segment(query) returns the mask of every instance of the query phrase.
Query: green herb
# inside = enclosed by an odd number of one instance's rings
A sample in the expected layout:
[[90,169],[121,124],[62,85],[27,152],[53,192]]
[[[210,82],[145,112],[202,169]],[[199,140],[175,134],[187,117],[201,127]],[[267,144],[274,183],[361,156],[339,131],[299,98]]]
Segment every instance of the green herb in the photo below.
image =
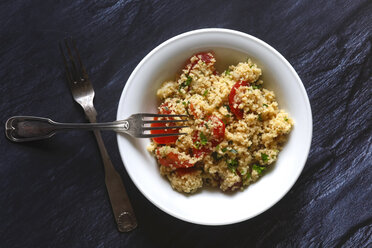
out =
[[258,89],[262,88],[262,85],[252,85],[253,90],[254,89]]
[[223,106],[227,108],[226,109],[230,112],[231,112],[230,107],[229,105],[225,105]]
[[286,117],[283,119],[286,121],[288,121],[288,118]]
[[238,161],[235,159],[229,159],[225,162],[227,162],[227,165],[230,170],[235,173],[236,170],[238,166]]
[[189,76],[187,76],[187,80],[181,83],[179,87],[179,89],[185,88],[185,87],[190,85],[192,81],[192,78]]
[[251,64],[250,67],[251,68],[255,65]]
[[202,132],[200,132],[200,135],[201,145],[206,145],[208,141],[208,140],[204,133]]
[[203,94],[204,97],[206,97],[208,93],[208,90],[205,90]]
[[259,175],[263,173],[262,172],[267,168],[265,167],[256,165],[255,163],[252,167],[252,169],[256,171]]
[[251,175],[250,173],[247,173],[245,180],[246,181],[250,179]]
[[258,114],[258,119],[259,121],[263,121],[262,116],[261,114]]
[[180,103],[180,100],[177,100],[176,103]]
[[187,104],[184,100],[182,103],[185,107],[185,108],[187,115],[190,115],[188,111],[188,104],[190,103],[188,100]]
[[231,70],[229,69],[228,68],[225,72],[225,76],[230,75]]
[[249,172],[248,169],[243,170],[243,169],[242,167],[239,171],[241,176],[244,176],[243,180],[245,181],[243,182],[246,182],[250,179],[251,175],[251,174],[247,172]]
[[238,152],[238,151],[232,148],[229,150],[229,151],[235,154],[239,153]]
[[267,104],[263,104],[263,106],[268,107],[268,105]]
[[267,162],[268,160],[268,155],[264,153],[261,153],[261,158],[263,162]]
[[187,86],[189,86],[191,84],[192,80],[193,79],[189,76],[187,76],[186,85]]
[[224,157],[220,156],[217,152],[212,152],[212,158],[215,159],[213,160],[217,162],[223,158]]
[[246,174],[247,172],[248,171],[243,169],[245,168],[241,168],[240,167],[239,172],[242,176]]
[[228,114],[223,117],[227,118],[232,117],[230,116],[232,115]]
[[226,152],[227,151],[227,147],[221,149],[222,152]]
[[218,144],[216,147],[216,151],[219,150],[220,146]]
[[228,142],[228,145],[232,145],[233,143],[232,139],[231,141],[230,139]]
[[168,111],[170,109],[166,106],[163,108]]
[[194,144],[194,148],[199,149],[200,145],[200,142],[198,141],[197,140]]
[[209,127],[207,123],[204,123],[204,124],[207,129],[209,129]]

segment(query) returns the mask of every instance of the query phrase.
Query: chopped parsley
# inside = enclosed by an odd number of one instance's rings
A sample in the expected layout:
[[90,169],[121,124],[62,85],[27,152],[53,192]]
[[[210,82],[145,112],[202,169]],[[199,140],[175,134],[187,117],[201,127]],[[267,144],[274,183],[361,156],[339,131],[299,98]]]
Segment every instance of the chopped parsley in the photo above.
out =
[[239,153],[238,152],[238,151],[232,148],[229,150],[229,151],[235,154]]
[[252,68],[254,65],[252,64],[248,67]]
[[262,116],[261,114],[258,114],[258,119],[259,121],[263,121]]
[[252,169],[256,171],[259,175],[263,173],[263,171],[267,168],[265,167],[256,165],[255,163],[252,167]]
[[233,143],[232,139],[231,141],[230,139],[228,142],[229,145],[232,145]]
[[208,90],[205,90],[203,94],[204,97],[206,97],[208,93]]
[[227,165],[230,170],[235,173],[236,170],[238,166],[238,161],[235,159],[229,159],[225,162],[227,162]]
[[216,151],[219,150],[220,146],[218,144],[216,147]]
[[245,182],[249,182],[247,181],[249,180],[251,176],[250,173],[247,173],[246,177],[244,179]]
[[223,117],[227,118],[232,117],[230,116],[232,115],[228,114]]
[[180,103],[180,100],[177,100],[176,103]]
[[192,78],[189,76],[188,75],[186,81],[182,82],[179,87],[179,90],[183,88],[185,88],[185,87],[190,85],[192,81]]
[[262,88],[262,85],[252,85],[253,90],[254,89],[258,89]]
[[288,121],[288,118],[286,117],[283,119],[286,121]]
[[204,123],[204,124],[207,129],[209,129],[209,127],[207,123]]
[[200,135],[201,145],[206,145],[208,141],[208,140],[204,133],[202,132],[200,132]]
[[187,115],[190,115],[188,111],[188,106],[190,102],[188,100],[187,104],[184,100],[182,103],[185,107],[185,108]]
[[228,68],[225,72],[225,76],[230,75],[231,70],[229,69]]
[[213,160],[217,162],[218,161],[222,159],[223,157],[224,156],[220,156],[217,152],[212,152],[212,158],[215,159]]
[[231,112],[230,107],[230,106],[226,104],[226,105],[223,106],[227,108],[226,109],[230,112]]
[[226,147],[221,149],[222,152],[226,152],[228,148]]
[[248,171],[249,170],[244,170],[244,168],[240,168],[239,171],[239,172],[243,177]]
[[194,144],[194,148],[199,149],[200,145],[200,142],[198,141],[197,140]]
[[169,111],[169,108],[166,106],[164,106],[164,109],[168,111]]
[[268,107],[268,105],[267,104],[263,104],[263,106]]
[[245,169],[245,171],[242,167],[239,171],[241,176],[243,176],[244,183],[245,182],[246,182],[250,179],[251,175],[248,170],[249,169]]
[[261,153],[261,158],[263,162],[267,162],[268,160],[268,155],[264,153]]

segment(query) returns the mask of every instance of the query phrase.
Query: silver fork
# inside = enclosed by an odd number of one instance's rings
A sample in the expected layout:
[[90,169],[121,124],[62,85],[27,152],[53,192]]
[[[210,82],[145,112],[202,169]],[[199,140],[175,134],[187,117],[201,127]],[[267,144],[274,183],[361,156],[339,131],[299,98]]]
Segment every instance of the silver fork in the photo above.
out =
[[[131,204],[121,178],[115,169],[108,154],[99,131],[94,129],[94,134],[96,138],[103,161],[105,172],[105,181],[111,204],[119,232],[127,232],[137,228],[137,221]],[[96,123],[96,119],[97,113],[93,105],[94,91],[89,79],[86,71],[81,61],[79,53],[77,52],[76,45],[71,38],[71,42],[77,58],[78,66],[73,56],[67,38],[64,41],[69,59],[69,63],[68,63],[62,48],[62,44],[59,44],[60,49],[64,62],[66,71],[66,75],[68,83],[74,99],[78,103],[79,103],[84,110],[86,116],[91,123]]]
[[[174,129],[178,130],[188,126],[174,126],[174,123],[184,122],[188,119],[175,119],[173,118],[187,117],[187,115],[175,115],[161,114],[141,113],[132,115],[127,119],[118,121],[102,123],[59,123],[47,118],[28,116],[13,116],[6,121],[5,128],[7,138],[15,142],[22,142],[38,140],[49,138],[60,131],[77,130],[112,130],[121,133],[126,133],[137,138],[150,138],[172,136],[182,135],[187,133],[158,133],[156,134],[146,133],[147,131],[156,130]],[[153,127],[147,125],[152,123],[162,123],[165,125]],[[159,118],[164,118],[160,120],[147,120],[148,117]]]

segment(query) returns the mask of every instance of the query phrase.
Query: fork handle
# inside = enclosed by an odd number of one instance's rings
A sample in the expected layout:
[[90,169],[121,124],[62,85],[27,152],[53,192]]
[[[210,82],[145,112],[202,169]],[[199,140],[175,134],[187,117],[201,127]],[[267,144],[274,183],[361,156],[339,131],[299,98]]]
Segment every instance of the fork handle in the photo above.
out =
[[126,120],[117,121],[104,123],[59,123],[47,118],[38,117],[30,116],[15,116],[10,118],[6,121],[5,128],[6,136],[11,140],[17,142],[21,142],[37,140],[49,138],[59,131],[68,130],[113,130],[119,132],[125,132],[128,128],[128,121]]
[[126,191],[121,177],[113,166],[113,165],[106,149],[100,132],[99,130],[94,130],[94,134],[96,138],[101,155],[104,164],[105,176],[105,181],[111,204],[115,218],[119,231],[123,232],[127,232],[132,230],[137,227],[137,221],[133,209]]
[[[105,181],[106,187],[108,192],[111,205],[117,225],[119,231],[124,232],[129,232],[137,227],[137,220],[132,206],[121,177],[114,167],[112,163],[103,141],[101,134],[99,130],[94,130],[94,134],[100,151],[104,166],[105,174]],[[90,108],[85,109],[86,116],[91,123],[96,123],[96,119],[97,113],[93,106]]]

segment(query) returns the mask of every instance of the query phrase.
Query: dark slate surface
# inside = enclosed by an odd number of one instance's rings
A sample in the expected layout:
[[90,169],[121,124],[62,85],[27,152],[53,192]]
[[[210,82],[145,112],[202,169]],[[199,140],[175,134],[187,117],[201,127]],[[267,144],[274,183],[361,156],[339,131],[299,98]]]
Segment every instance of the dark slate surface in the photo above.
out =
[[[239,30],[255,36],[269,43],[287,58],[302,79],[309,96],[313,112],[314,126],[312,148],[304,170],[294,187],[279,203],[261,215],[245,222],[228,226],[212,227],[189,224],[169,216],[152,205],[136,188],[126,173],[119,156],[114,133],[105,133],[104,138],[113,161],[125,183],[139,220],[139,227],[131,233],[119,233],[116,229],[105,189],[103,169],[100,156],[92,133],[76,132],[59,135],[47,141],[24,144],[12,144],[3,135],[0,139],[0,247],[316,247],[372,247],[371,126],[371,59],[372,1],[298,1],[294,0],[276,1],[107,1],[0,1],[0,93],[2,125],[11,115],[32,115],[48,117],[58,121],[84,122],[84,116],[79,106],[73,102],[65,82],[57,42],[67,36],[74,36],[96,90],[95,104],[101,121],[114,120],[120,95],[125,83],[133,69],[146,54],[163,41],[183,32],[206,27],[221,27]],[[233,206],[225,211],[235,211]]]

